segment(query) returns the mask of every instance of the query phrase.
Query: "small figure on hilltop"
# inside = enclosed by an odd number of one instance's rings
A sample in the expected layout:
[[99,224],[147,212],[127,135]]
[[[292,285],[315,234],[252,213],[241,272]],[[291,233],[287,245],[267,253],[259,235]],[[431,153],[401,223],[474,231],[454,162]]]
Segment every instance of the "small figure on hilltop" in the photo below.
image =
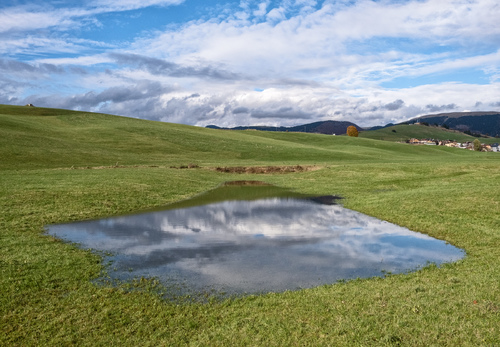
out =
[[26,104],[25,106],[30,107],[35,107],[33,104],[29,103],[30,104]]
[[358,137],[358,133],[359,135],[357,128],[354,126],[349,126],[347,129],[347,135],[353,137]]

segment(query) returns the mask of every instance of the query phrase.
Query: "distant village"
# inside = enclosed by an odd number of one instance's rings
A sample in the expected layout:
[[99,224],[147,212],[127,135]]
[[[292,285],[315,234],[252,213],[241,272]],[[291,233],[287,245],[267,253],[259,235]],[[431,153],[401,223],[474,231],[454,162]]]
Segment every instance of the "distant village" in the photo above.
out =
[[[456,141],[450,140],[445,140],[423,139],[417,139],[413,138],[405,142],[407,143],[417,145],[436,145],[450,147],[465,149],[474,150],[474,142],[470,141],[461,143]],[[498,142],[493,144],[481,144],[481,152],[500,152],[499,146]]]

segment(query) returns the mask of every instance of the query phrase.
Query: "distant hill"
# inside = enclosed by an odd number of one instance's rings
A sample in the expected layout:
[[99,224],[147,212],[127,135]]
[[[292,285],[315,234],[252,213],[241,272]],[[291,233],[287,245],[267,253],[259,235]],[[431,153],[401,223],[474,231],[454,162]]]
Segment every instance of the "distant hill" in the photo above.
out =
[[[458,112],[454,113],[445,113],[421,116],[399,124],[412,124],[421,123],[425,125],[436,125],[443,128],[458,131],[470,135],[486,135],[494,137],[500,136],[500,112]],[[268,126],[241,126],[230,128],[225,128],[214,125],[208,125],[207,128],[229,130],[253,130],[279,132],[301,132],[305,133],[334,134],[341,135],[345,134],[348,126],[355,126],[359,132],[369,133],[373,131],[377,131],[390,128],[392,133],[394,124],[390,123],[384,126],[376,126],[368,128],[362,128],[352,122],[344,121],[322,121],[291,127],[286,127],[280,126],[276,127]],[[384,138],[394,138],[402,136],[392,136],[395,134],[389,134]],[[368,136],[367,134],[366,138],[376,138],[380,135]]]
[[455,113],[445,113],[423,116],[415,118],[405,123],[409,124],[420,123],[427,123],[430,125],[438,124],[437,125],[464,132],[467,134],[479,134],[493,136],[500,136],[500,112],[457,112]]
[[353,123],[345,121],[330,121],[323,121],[306,124],[292,127],[288,127],[252,126],[242,126],[230,128],[223,128],[213,125],[206,126],[209,128],[213,129],[234,130],[253,130],[266,131],[289,132],[294,132],[315,133],[332,135],[333,134],[346,134],[347,127],[354,126],[360,131],[364,130],[362,128]]
[[[360,132],[359,137],[378,140],[404,142],[413,138],[422,139],[445,140],[450,140],[460,142],[472,142],[476,137],[464,133],[456,130],[446,129],[442,127],[437,127],[432,125],[428,126],[420,124],[400,124],[373,130]],[[498,142],[498,139],[492,138],[484,138],[484,137],[479,140],[484,143],[493,143]]]

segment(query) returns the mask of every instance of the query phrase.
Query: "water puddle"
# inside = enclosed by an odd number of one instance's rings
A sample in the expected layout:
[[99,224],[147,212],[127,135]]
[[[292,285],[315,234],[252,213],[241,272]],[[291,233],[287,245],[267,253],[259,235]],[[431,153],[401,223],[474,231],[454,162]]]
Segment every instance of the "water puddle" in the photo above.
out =
[[278,187],[250,182],[225,185],[192,199],[167,206],[163,209],[135,214],[74,223],[47,226],[47,233],[62,239],[80,244],[82,248],[90,248],[110,253],[112,265],[108,271],[113,278],[156,277],[172,291],[171,296],[212,292],[230,295],[248,293],[279,292],[333,283],[342,279],[362,278],[411,271],[431,263],[439,264],[456,261],[464,256],[463,251],[444,242],[342,207],[333,196],[309,196],[292,192]]

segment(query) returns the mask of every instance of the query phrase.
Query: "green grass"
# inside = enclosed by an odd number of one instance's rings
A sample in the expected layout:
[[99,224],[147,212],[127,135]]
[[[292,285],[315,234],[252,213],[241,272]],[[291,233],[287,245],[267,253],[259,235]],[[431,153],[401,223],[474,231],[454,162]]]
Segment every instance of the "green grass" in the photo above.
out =
[[444,148],[419,149],[403,144],[396,144],[368,139],[339,137],[311,134],[246,131],[223,131],[114,116],[64,110],[5,106],[0,106],[0,155],[2,159],[0,169],[23,169],[129,165],[159,165],[176,166],[192,163],[204,166],[232,165],[289,164],[307,164],[379,160],[387,155],[410,161],[426,152],[430,157],[437,160],[441,157],[456,156],[469,156],[472,154]]
[[[302,134],[221,131],[111,116],[49,109],[0,106],[0,345],[245,345],[395,345],[418,346],[441,345],[500,345],[500,287],[497,282],[500,277],[500,155],[496,153],[478,153],[456,149],[407,145],[369,139]],[[128,286],[111,287],[92,284],[103,269],[100,257],[89,250],[84,250],[42,234],[46,224],[94,218],[161,206],[192,197],[229,180],[260,180],[303,193],[343,195],[348,207],[447,241],[466,250],[466,259],[439,268],[432,266],[410,274],[351,281],[311,289],[199,304],[178,305],[164,301],[157,295],[152,281],[139,281]],[[265,165],[293,165],[319,165],[319,170],[299,173],[250,175],[218,173],[210,168],[220,166]],[[170,167],[196,162],[201,168],[179,170]],[[130,286],[142,289],[130,292]]]
[[[402,124],[372,131],[363,131],[359,133],[359,137],[387,141],[401,141],[403,142],[412,138],[422,139],[453,140],[459,142],[472,142],[477,138],[458,131],[449,130],[439,127],[413,124],[409,125]],[[480,142],[489,144],[499,142],[498,139],[490,137],[486,138],[481,137]]]

